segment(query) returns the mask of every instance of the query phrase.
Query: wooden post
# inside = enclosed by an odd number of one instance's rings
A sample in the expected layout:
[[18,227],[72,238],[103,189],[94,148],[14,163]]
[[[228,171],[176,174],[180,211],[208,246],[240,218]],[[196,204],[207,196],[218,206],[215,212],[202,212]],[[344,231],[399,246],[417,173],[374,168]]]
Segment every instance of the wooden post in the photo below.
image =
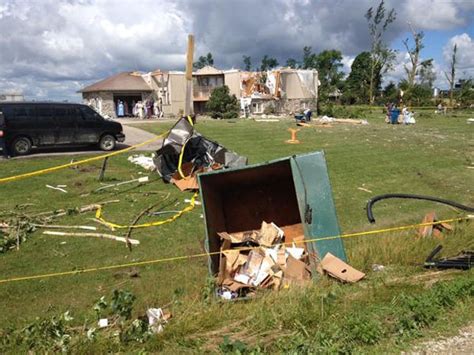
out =
[[187,58],[186,67],[186,90],[184,116],[192,115],[193,111],[193,105],[192,88],[193,80],[192,75],[193,65],[194,43],[194,37],[191,33],[188,36]]
[[98,181],[103,181],[105,174],[106,166],[107,168],[108,157],[104,158],[102,166],[100,172]]

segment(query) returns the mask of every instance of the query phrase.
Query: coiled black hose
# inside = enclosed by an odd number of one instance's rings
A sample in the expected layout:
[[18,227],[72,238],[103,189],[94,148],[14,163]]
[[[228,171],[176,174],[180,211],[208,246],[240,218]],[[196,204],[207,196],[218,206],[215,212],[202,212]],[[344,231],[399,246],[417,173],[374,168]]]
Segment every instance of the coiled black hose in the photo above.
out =
[[453,201],[439,198],[430,196],[417,195],[413,194],[401,194],[395,193],[397,194],[385,194],[376,196],[370,199],[367,203],[366,209],[367,211],[367,217],[370,223],[375,223],[375,218],[373,217],[372,208],[375,203],[381,200],[386,199],[392,198],[409,199],[426,200],[436,202],[447,205],[466,211],[470,212],[474,212],[474,208],[472,207],[466,206]]

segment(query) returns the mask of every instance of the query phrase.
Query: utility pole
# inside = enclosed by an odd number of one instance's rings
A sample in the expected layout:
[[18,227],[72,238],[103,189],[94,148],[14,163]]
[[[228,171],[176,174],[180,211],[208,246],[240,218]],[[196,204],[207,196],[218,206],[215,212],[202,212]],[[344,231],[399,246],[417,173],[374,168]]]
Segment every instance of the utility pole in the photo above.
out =
[[187,55],[186,70],[186,88],[185,103],[184,116],[193,115],[193,103],[192,90],[193,80],[192,75],[193,65],[194,43],[194,36],[191,34],[189,34],[188,37]]

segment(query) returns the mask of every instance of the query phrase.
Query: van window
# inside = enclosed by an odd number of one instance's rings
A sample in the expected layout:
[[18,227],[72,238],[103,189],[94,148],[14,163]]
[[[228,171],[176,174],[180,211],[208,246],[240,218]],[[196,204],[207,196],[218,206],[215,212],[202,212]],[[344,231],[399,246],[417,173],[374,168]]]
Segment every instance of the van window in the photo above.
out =
[[102,118],[97,112],[92,109],[88,107],[80,106],[79,108],[82,114],[83,119],[86,120],[91,121],[95,121],[102,120]]
[[25,121],[25,122],[33,120],[35,117],[34,107],[29,105],[19,105],[13,107],[13,114],[15,121]]

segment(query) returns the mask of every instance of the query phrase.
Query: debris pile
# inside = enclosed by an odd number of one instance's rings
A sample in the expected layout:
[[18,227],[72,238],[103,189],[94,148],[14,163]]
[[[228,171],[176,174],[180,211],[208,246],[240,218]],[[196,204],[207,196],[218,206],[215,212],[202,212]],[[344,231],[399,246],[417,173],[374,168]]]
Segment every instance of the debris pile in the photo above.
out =
[[311,279],[311,273],[308,254],[305,246],[303,232],[300,225],[288,226],[281,229],[273,223],[263,221],[260,230],[256,230],[236,233],[219,232],[218,234],[221,239],[221,252],[220,267],[217,281],[218,287],[217,294],[224,299],[232,299],[251,296],[255,293],[256,289],[270,289],[277,290],[292,284],[303,284]]
[[432,224],[437,222],[437,218],[436,214],[433,210],[432,212],[427,213],[421,223],[424,224],[429,224],[420,227],[418,231],[418,235],[423,238],[433,236],[437,238],[441,238],[443,232],[449,232],[453,230],[453,225],[446,223]]
[[165,182],[170,182],[175,184],[182,190],[194,190],[198,188],[197,183],[197,174],[204,171],[219,169],[229,167],[238,167],[247,165],[247,158],[230,151],[217,143],[210,140],[197,133],[194,128],[194,123],[189,118],[182,117],[169,132],[167,137],[163,141],[163,145],[157,152],[153,160],[157,170]]
[[323,124],[340,123],[344,124],[363,125],[367,125],[369,124],[367,120],[363,119],[346,119],[330,117],[326,116],[321,117],[314,120],[316,124],[320,124],[325,125]]

